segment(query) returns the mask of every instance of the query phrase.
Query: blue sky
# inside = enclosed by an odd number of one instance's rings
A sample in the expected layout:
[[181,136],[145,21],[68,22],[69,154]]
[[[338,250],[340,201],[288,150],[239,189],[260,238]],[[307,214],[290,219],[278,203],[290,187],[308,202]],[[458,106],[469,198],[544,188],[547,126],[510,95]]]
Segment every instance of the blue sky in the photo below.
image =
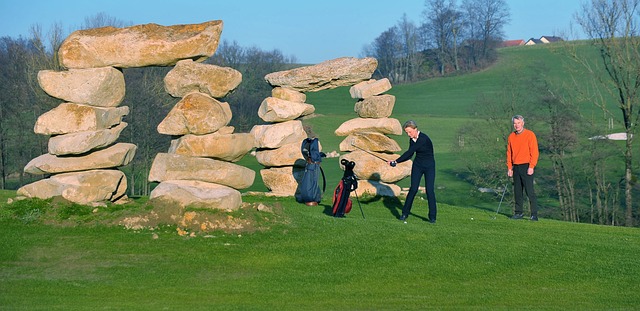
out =
[[[410,21],[420,25],[425,7],[424,0],[330,0],[316,1],[294,0],[99,0],[0,0],[0,36],[28,37],[30,26],[39,24],[46,33],[49,26],[58,23],[69,33],[82,25],[85,19],[101,12],[125,22],[136,24],[156,23],[162,25],[188,24],[216,20],[224,20],[222,40],[237,41],[242,47],[256,46],[264,50],[278,49],[288,56],[294,55],[300,63],[316,63],[344,56],[359,57],[364,46],[370,43],[384,31],[396,24],[405,13]],[[568,32],[574,14],[580,7],[582,0],[507,0],[511,14],[511,22],[505,29],[507,39],[521,39],[538,38],[543,35],[559,35]]]

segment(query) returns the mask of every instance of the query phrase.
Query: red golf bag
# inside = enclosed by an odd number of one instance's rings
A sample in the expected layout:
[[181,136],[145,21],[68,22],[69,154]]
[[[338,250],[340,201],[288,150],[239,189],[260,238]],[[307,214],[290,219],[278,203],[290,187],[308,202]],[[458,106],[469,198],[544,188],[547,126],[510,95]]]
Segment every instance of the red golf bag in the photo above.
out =
[[352,205],[352,201],[350,198],[350,193],[356,190],[358,186],[357,180],[353,170],[355,162],[344,159],[340,163],[345,166],[345,171],[343,177],[334,191],[333,202],[333,217],[345,217],[345,215],[351,211]]

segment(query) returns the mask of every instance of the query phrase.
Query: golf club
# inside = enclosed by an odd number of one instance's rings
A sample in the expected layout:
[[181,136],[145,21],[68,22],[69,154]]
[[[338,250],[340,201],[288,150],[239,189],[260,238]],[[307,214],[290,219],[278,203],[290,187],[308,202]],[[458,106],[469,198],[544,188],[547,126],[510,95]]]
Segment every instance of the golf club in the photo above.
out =
[[356,191],[355,190],[353,191],[356,197],[356,199],[358,203],[363,219],[366,219],[362,208],[360,202]]
[[386,163],[390,161],[390,160],[385,159],[367,150],[361,148],[357,146],[353,143],[351,143],[351,145],[358,149],[367,153],[385,162]]
[[507,189],[507,184],[505,184],[503,188],[504,189],[501,197],[500,202],[495,214],[492,218],[492,219],[496,219],[497,215],[498,214],[502,203]]

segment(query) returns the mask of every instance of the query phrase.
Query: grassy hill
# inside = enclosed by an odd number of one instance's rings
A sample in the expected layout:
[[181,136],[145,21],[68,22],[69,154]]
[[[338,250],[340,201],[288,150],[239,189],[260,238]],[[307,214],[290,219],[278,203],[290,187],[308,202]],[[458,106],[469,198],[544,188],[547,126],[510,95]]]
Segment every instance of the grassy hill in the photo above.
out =
[[[500,50],[500,61],[490,69],[473,74],[395,86],[389,93],[397,97],[393,117],[401,121],[413,118],[435,143],[437,166],[438,224],[427,223],[427,202],[417,198],[407,225],[397,220],[403,203],[397,198],[359,198],[347,218],[337,219],[328,215],[330,195],[326,194],[321,205],[309,208],[291,199],[244,195],[246,207],[234,212],[192,210],[243,226],[182,235],[179,226],[160,224],[130,231],[117,224],[124,217],[144,217],[152,210],[142,199],[131,206],[99,208],[26,201],[20,205],[5,204],[16,192],[0,191],[0,310],[83,310],[106,309],[131,310],[183,309],[200,310],[519,310],[634,310],[640,306],[637,256],[640,252],[640,231],[636,228],[598,226],[543,219],[538,222],[508,220],[512,209],[506,198],[498,215],[499,197],[484,195],[455,175],[455,168],[465,162],[454,150],[457,128],[476,119],[469,114],[481,94],[499,93],[503,84],[527,73],[527,65],[542,59],[552,68],[545,72],[559,82],[567,78],[560,56],[547,47],[520,47]],[[356,117],[347,87],[308,94],[308,102],[316,106],[317,117],[304,120],[319,137],[325,151],[337,150],[341,138],[332,133],[344,121]],[[324,161],[329,193],[343,175],[335,158]],[[254,158],[247,156],[239,164],[260,170]],[[265,191],[258,174],[256,183],[249,190]],[[404,149],[408,144],[406,136],[397,136],[397,140]],[[505,131],[510,131],[509,115],[505,117]],[[270,211],[257,211],[261,203]]]

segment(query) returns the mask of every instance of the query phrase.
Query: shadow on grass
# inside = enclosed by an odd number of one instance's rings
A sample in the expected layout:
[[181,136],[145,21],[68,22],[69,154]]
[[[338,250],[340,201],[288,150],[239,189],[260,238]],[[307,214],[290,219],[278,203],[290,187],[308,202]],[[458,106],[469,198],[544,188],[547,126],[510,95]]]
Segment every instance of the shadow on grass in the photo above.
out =
[[368,204],[377,202],[382,201],[383,206],[395,217],[399,219],[403,205],[398,197],[382,196],[377,195],[372,197],[364,197],[359,200],[363,204]]

